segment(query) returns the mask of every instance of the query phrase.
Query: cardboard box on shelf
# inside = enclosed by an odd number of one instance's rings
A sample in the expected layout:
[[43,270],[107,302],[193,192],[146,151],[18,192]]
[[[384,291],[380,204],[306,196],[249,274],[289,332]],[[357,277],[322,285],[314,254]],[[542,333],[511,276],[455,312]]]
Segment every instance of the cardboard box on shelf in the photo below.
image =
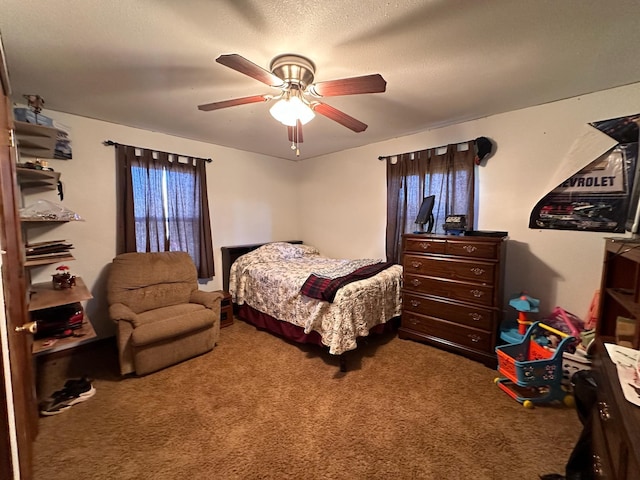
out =
[[635,332],[636,324],[634,320],[620,316],[618,316],[616,320],[616,342],[618,345],[633,348],[633,340]]

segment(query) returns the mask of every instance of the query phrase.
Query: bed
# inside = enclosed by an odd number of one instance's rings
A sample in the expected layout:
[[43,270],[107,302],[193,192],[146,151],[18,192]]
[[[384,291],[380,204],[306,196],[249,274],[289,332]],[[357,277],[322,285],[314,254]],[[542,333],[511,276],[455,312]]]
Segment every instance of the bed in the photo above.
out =
[[402,266],[375,259],[331,259],[321,256],[316,248],[296,241],[222,247],[224,288],[231,294],[236,314],[243,320],[259,328],[300,343],[312,343],[326,347],[330,354],[339,356],[341,372],[346,370],[345,353],[357,348],[359,338],[390,329],[401,313]]

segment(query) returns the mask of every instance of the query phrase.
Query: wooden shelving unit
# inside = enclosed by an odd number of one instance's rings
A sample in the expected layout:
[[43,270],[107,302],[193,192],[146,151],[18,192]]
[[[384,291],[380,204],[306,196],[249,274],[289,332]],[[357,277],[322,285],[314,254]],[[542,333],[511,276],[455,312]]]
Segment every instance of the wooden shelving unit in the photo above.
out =
[[[81,277],[76,277],[76,284],[73,288],[58,290],[53,288],[52,282],[35,283],[30,286],[30,298],[28,308],[30,312],[36,311],[48,308],[79,302],[93,298]],[[36,339],[33,343],[32,352],[35,355],[63,350],[74,347],[91,341],[97,336],[89,318],[85,312],[84,317],[84,323],[81,328],[74,331],[74,336],[59,339],[51,338]]]
[[47,219],[45,219],[47,218],[21,218],[21,222],[24,224],[33,223],[66,223],[70,221],[70,220]]
[[76,283],[75,287],[59,290],[53,288],[52,282],[45,282],[32,284],[29,288],[30,295],[28,311],[33,311],[73,303],[79,302],[93,298],[81,277],[76,277]]
[[60,172],[28,168],[18,166],[16,170],[19,186],[22,188],[28,188],[45,187],[56,188],[60,177]]
[[[76,284],[73,288],[58,290],[53,288],[52,282],[33,283],[29,287],[28,311],[33,312],[41,310],[80,302],[94,298],[81,278],[76,276]],[[52,140],[48,135],[56,129],[16,121],[16,131],[18,135],[18,147],[21,154],[52,158],[55,145],[55,134],[52,144],[47,144]],[[42,355],[72,348],[91,341],[97,337],[96,333],[88,316],[84,312],[84,322],[82,327],[73,331],[73,336],[62,338],[48,338],[34,339],[32,346],[32,355]],[[56,189],[60,178],[60,173],[55,171],[16,167],[16,174],[20,188],[35,188]],[[41,266],[71,261],[75,259],[69,252],[62,252],[58,255],[53,254],[49,257],[33,259],[26,258],[23,264],[25,268]],[[38,218],[22,218],[21,223],[25,228],[34,225],[67,223],[71,220],[65,220]]]
[[86,314],[84,318],[85,322],[82,327],[74,331],[74,336],[58,339],[34,339],[32,349],[32,354],[35,356],[52,353],[76,347],[95,340],[98,336]]
[[[18,183],[21,188],[41,188],[56,189],[61,173],[48,170],[32,169],[31,168],[17,167],[16,171]],[[34,267],[47,265],[60,262],[68,262],[76,259],[70,254],[66,253],[59,256],[52,256],[49,258],[32,259],[26,258],[24,262],[24,267]],[[21,224],[25,227],[47,224],[56,224],[67,223],[71,220],[46,219],[38,218],[21,218]]]
[[57,129],[50,127],[24,122],[14,121],[17,142],[17,146],[21,155],[49,159],[54,158],[55,147],[57,142]]
[[63,255],[65,256],[36,259],[31,260],[27,259],[24,263],[24,267],[34,267],[48,265],[53,264],[51,263],[68,262],[76,259],[71,255]]
[[597,324],[596,332],[599,337],[616,337],[617,317],[624,317],[635,323],[635,330],[632,336],[632,346],[636,349],[640,348],[640,242],[627,242],[623,239],[606,239],[600,299],[600,317]]

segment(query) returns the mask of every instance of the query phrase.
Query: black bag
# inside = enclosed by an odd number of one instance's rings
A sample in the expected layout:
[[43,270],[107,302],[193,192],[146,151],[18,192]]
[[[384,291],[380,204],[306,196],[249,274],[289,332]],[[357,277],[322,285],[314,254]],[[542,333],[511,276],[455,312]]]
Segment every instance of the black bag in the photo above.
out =
[[595,407],[596,403],[596,399],[597,383],[592,371],[578,371],[571,377],[578,416],[583,425],[583,429],[579,438],[566,464],[566,480],[594,480],[593,463],[592,424],[592,411]]
[[84,316],[82,304],[78,302],[70,304],[64,305],[35,311],[31,313],[32,318],[37,324],[37,331],[34,338],[57,337],[63,337],[70,336],[74,330],[78,329],[84,324]]
[[573,449],[565,466],[565,475],[554,473],[539,476],[541,480],[594,480],[593,463],[592,424],[592,411],[596,403],[596,396],[597,384],[592,370],[582,370],[573,374],[571,378],[578,416],[583,426],[580,436]]

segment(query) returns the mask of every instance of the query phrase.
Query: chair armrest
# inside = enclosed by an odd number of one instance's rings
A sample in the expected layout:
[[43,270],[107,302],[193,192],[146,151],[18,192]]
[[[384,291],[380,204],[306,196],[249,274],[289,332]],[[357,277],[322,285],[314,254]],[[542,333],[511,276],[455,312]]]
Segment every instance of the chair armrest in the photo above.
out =
[[109,315],[112,320],[116,322],[124,320],[132,324],[134,327],[138,325],[138,319],[136,314],[127,306],[121,303],[116,303],[109,306]]
[[200,304],[204,306],[209,309],[214,309],[219,303],[223,299],[223,294],[218,291],[212,291],[214,292],[206,291],[196,290],[191,293],[190,303],[195,303]]

